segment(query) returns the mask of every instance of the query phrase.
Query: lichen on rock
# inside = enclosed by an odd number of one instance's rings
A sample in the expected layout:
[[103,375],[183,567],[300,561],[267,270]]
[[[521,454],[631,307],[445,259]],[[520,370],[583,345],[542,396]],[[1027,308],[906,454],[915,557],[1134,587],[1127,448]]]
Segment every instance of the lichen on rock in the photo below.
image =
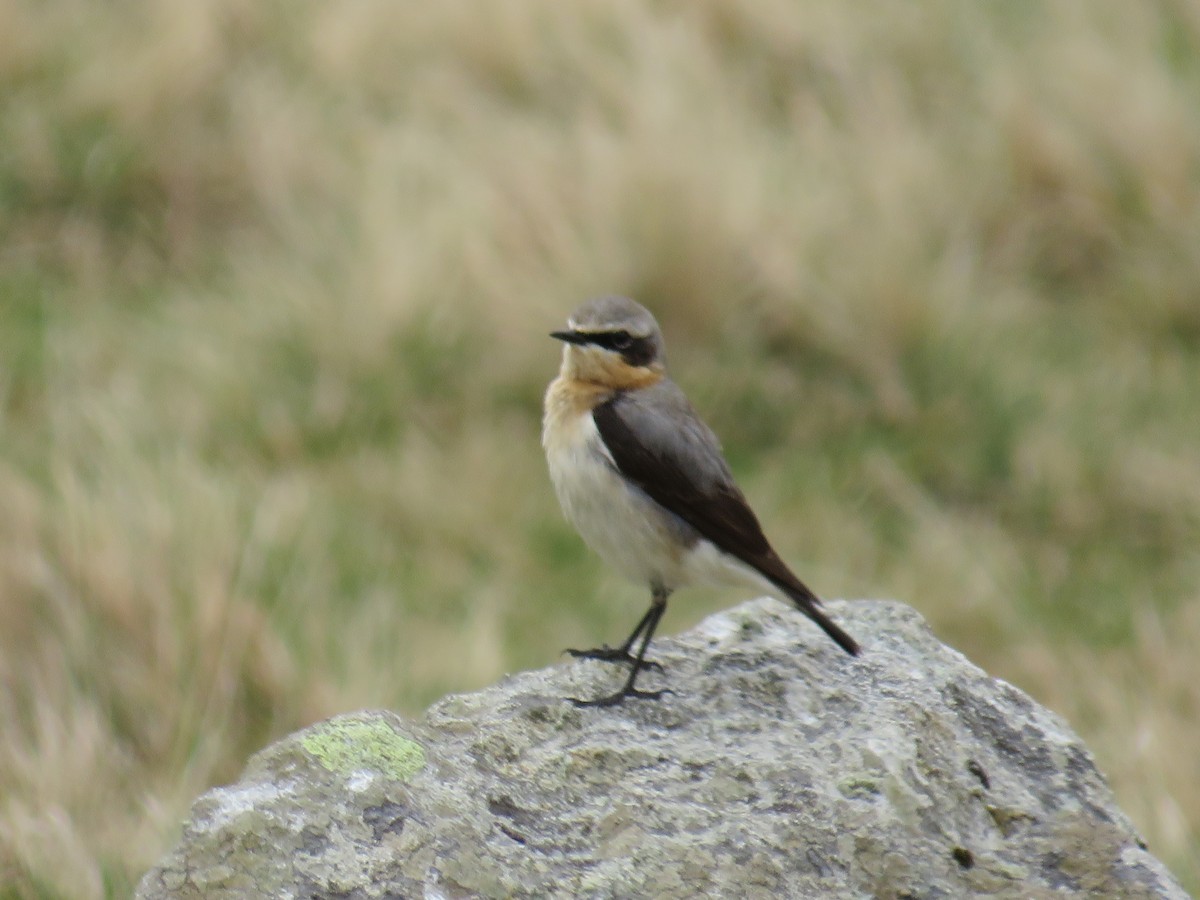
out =
[[362,770],[370,770],[401,781],[407,780],[425,766],[426,760],[424,751],[419,743],[404,736],[389,721],[368,715],[341,717],[316,724],[300,738],[300,745],[328,770],[345,775]]

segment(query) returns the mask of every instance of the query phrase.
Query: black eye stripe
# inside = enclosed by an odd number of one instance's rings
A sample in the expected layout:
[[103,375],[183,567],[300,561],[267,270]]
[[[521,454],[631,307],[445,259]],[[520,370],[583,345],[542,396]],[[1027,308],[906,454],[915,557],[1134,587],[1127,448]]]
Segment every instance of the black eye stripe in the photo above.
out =
[[659,353],[658,345],[652,336],[634,337],[623,329],[615,331],[577,331],[573,333],[582,339],[576,343],[586,343],[594,347],[601,347],[616,353],[631,366],[643,366],[652,362]]
[[595,333],[588,335],[588,342],[616,352],[626,351],[643,339],[634,339],[626,331]]

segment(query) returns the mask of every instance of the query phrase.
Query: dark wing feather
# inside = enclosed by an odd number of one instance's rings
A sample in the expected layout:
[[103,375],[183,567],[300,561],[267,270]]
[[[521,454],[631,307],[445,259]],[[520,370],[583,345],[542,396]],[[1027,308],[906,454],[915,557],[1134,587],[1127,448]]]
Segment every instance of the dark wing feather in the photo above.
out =
[[663,507],[673,513],[722,550],[749,565],[779,587],[842,648],[851,655],[859,653],[858,644],[819,609],[819,598],[795,576],[771,547],[755,515],[734,481],[716,437],[697,415],[679,388],[668,378],[650,387],[632,392],[620,392],[594,409],[593,416],[600,435],[620,473]]
[[619,393],[595,409],[593,414],[599,433],[621,473],[658,503],[676,515],[725,552],[750,565],[782,588],[816,599],[775,554],[725,462],[716,437],[698,417],[680,390],[671,382],[667,380],[637,392]]

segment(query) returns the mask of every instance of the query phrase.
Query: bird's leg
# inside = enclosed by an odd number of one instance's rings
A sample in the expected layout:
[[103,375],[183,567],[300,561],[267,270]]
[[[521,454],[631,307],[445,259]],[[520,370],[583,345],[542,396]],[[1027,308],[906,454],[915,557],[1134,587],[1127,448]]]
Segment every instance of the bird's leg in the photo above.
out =
[[[569,648],[562,651],[576,658],[584,658],[615,662],[624,662],[631,665],[635,664],[637,658],[629,651],[650,621],[655,612],[655,602],[651,606],[640,620],[631,635],[620,647],[613,648],[606,644],[598,648],[584,650]],[[652,661],[646,661],[642,663],[644,667],[661,670],[661,665]]]
[[[647,699],[657,699],[670,690],[642,691],[635,688],[636,677],[642,669],[653,664],[646,663],[644,657],[650,641],[665,610],[670,591],[660,587],[653,587],[651,606],[625,645],[620,648],[601,648],[615,654],[619,653],[631,659],[631,670],[623,687],[614,694],[594,700],[586,701],[572,698],[572,702],[579,707],[597,706],[604,707],[616,705],[628,697]],[[643,637],[635,658],[629,652],[640,633]]]

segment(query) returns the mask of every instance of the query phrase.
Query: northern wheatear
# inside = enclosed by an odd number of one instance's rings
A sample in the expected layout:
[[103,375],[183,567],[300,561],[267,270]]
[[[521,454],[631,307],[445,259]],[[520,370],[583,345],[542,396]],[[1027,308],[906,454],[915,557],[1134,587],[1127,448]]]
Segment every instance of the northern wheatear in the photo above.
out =
[[651,606],[621,647],[569,652],[573,655],[629,663],[630,671],[624,686],[611,696],[575,704],[608,706],[630,697],[658,698],[664,691],[640,691],[634,685],[640,670],[648,665],[644,656],[671,594],[677,588],[695,584],[736,585],[786,596],[849,654],[858,654],[858,644],[819,609],[820,599],[797,578],[771,547],[722,455],[717,438],[699,417],[679,387],[666,376],[663,338],[655,318],[641,305],[622,297],[605,297],[585,303],[568,319],[568,329],[550,334],[565,343],[559,376],[548,386],[544,404],[543,442],[553,483],[564,513],[591,548],[616,570],[651,589]]

